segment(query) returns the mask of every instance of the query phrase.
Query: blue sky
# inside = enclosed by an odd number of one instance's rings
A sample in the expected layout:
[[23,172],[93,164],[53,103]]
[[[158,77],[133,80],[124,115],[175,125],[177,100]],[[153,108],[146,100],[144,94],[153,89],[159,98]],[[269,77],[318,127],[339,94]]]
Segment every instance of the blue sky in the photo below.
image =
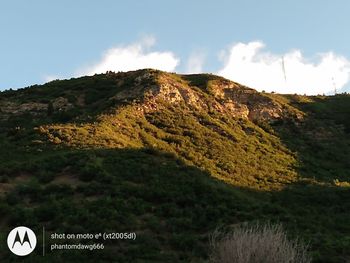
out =
[[[17,88],[47,81],[54,78],[68,78],[91,73],[98,69],[104,69],[109,66],[119,70],[129,69],[127,64],[133,59],[139,59],[140,63],[134,63],[135,67],[153,65],[150,61],[159,59],[159,64],[171,63],[165,68],[184,73],[199,72],[213,72],[243,83],[258,89],[275,90],[286,93],[328,93],[333,86],[341,90],[349,90],[350,50],[348,28],[350,24],[350,2],[345,0],[322,1],[310,0],[306,1],[248,0],[243,1],[225,0],[212,1],[186,0],[169,1],[165,0],[129,1],[103,0],[99,1],[67,0],[54,1],[40,0],[0,1],[0,89]],[[283,74],[279,67],[283,59],[287,79],[282,80]],[[127,49],[130,56],[126,61],[121,60],[120,56]],[[309,89],[300,83],[303,79],[313,87]],[[323,82],[327,82],[326,87],[318,88]],[[329,76],[324,74],[325,70],[332,71]],[[322,75],[325,79],[312,80]],[[120,61],[118,65],[114,64],[113,59]],[[271,78],[276,78],[274,82],[268,82]],[[137,55],[130,55],[134,51]]]

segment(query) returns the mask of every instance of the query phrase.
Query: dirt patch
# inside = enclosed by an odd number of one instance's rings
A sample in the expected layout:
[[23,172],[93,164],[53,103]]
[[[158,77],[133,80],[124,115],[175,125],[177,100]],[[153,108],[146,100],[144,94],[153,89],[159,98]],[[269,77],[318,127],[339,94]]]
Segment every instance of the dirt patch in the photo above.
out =
[[83,182],[79,180],[77,176],[71,174],[65,173],[64,173],[57,176],[52,180],[50,184],[57,184],[55,185],[64,184],[72,186],[70,187],[75,187],[83,184]]

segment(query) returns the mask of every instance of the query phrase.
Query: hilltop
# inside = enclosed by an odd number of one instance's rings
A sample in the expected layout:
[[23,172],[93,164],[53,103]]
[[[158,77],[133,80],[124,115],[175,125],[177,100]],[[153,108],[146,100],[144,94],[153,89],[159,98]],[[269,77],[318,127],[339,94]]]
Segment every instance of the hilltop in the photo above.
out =
[[[298,236],[310,243],[315,262],[344,262],[350,258],[349,226],[350,192],[349,156],[350,150],[350,95],[308,96],[262,93],[215,75],[209,74],[182,75],[149,69],[129,72],[107,73],[67,80],[59,80],[14,91],[0,92],[0,213],[8,215],[0,220],[1,227],[4,231],[19,223],[40,229],[43,225],[50,231],[99,231],[112,230],[137,232],[139,238],[134,242],[115,242],[95,258],[83,253],[72,256],[63,252],[57,252],[63,260],[103,262],[116,257],[122,262],[203,262],[207,257],[208,237],[216,227],[260,220],[280,221],[285,225],[291,236]],[[9,261],[9,255],[2,254],[4,261]]]

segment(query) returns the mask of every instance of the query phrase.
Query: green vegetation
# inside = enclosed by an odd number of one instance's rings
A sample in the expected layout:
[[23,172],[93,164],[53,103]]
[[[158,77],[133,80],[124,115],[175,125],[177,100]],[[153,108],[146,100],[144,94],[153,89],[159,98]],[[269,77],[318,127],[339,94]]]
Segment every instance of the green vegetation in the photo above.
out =
[[[2,243],[9,229],[20,224],[31,227],[39,233],[44,225],[48,232],[137,232],[137,240],[108,242],[104,251],[50,252],[42,258],[40,249],[22,262],[208,262],[209,235],[218,227],[257,221],[277,222],[283,224],[290,238],[299,238],[310,245],[310,252],[315,262],[346,262],[350,257],[350,187],[349,159],[350,147],[350,95],[312,97],[258,93],[214,75],[179,75],[150,70],[142,70],[128,73],[108,73],[89,77],[53,82],[16,91],[0,92],[0,213],[5,216],[0,219],[0,238]],[[231,84],[235,87],[224,91],[246,99],[249,107],[270,107],[278,104],[284,111],[283,116],[277,120],[253,119],[235,115],[217,106],[226,104],[219,88]],[[15,262],[9,251],[0,250],[0,262]],[[186,87],[178,93],[189,100],[177,99],[177,86]],[[164,92],[157,87],[165,85]]]

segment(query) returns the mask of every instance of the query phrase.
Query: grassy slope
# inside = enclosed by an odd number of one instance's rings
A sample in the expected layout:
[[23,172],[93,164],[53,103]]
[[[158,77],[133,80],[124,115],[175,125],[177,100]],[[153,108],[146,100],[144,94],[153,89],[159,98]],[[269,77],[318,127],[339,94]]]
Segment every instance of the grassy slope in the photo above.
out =
[[[103,75],[51,83],[18,92],[0,93],[0,99],[24,102],[34,101],[47,103],[58,97],[66,97],[75,107],[65,112],[58,112],[29,119],[25,116],[11,117],[10,121],[2,122],[0,138],[0,180],[0,212],[7,215],[1,221],[0,226],[5,234],[9,227],[21,224],[31,226],[39,232],[43,225],[47,230],[64,232],[137,231],[138,237],[136,241],[113,242],[102,254],[85,252],[75,254],[55,253],[55,258],[48,256],[43,259],[40,255],[28,257],[25,262],[67,261],[108,262],[118,257],[118,262],[203,262],[207,255],[208,235],[217,227],[258,220],[281,221],[291,236],[298,236],[310,243],[315,262],[343,262],[350,257],[349,224],[350,194],[346,182],[350,181],[348,156],[349,152],[349,96],[323,97],[304,97],[263,94],[293,109],[297,108],[308,115],[303,123],[279,122],[271,126],[266,123],[255,124],[250,121],[220,114],[214,111],[195,111],[184,104],[173,105],[158,102],[161,110],[143,115],[135,109],[142,99],[121,102],[110,100],[117,92],[132,88],[138,72]],[[202,92],[207,101],[214,100],[210,94],[210,79],[221,79],[211,75],[178,76],[171,77]],[[11,256],[4,253],[2,262],[11,261]],[[79,98],[83,93],[86,104],[79,105]]]

